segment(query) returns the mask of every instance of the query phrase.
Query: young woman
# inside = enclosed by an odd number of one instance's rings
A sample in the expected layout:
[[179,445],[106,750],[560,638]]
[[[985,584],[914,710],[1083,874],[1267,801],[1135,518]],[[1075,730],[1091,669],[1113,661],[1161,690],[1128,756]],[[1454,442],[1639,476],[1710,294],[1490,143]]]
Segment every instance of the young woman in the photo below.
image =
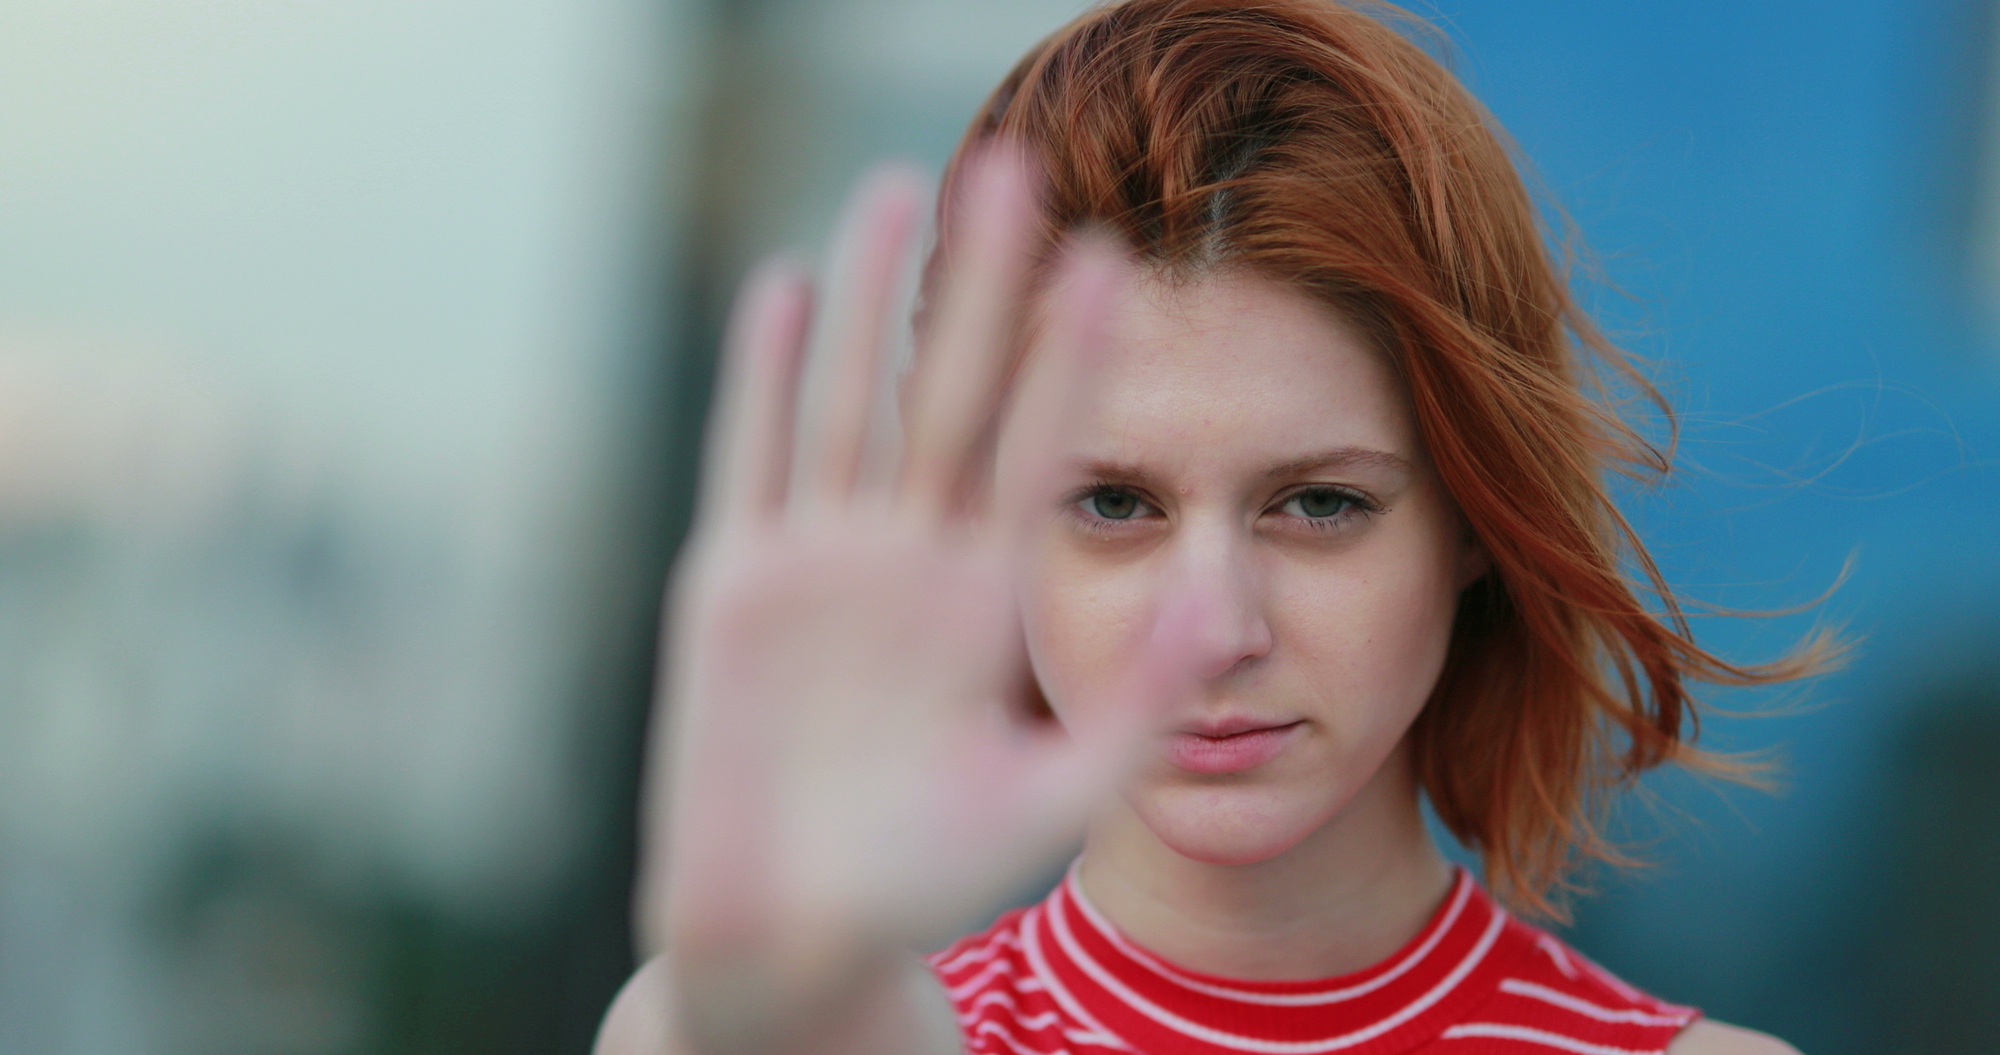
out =
[[[697,529],[676,578],[640,930],[656,956],[620,995],[600,1036],[600,1052],[1354,1053],[1784,1053],[1789,1046],[1636,992],[1515,915],[1558,917],[1566,873],[1581,859],[1616,860],[1594,823],[1605,793],[1662,762],[1729,771],[1691,745],[1690,684],[1775,681],[1811,667],[1813,651],[1773,668],[1735,667],[1698,647],[1600,480],[1607,468],[1665,471],[1664,458],[1618,420],[1593,382],[1603,374],[1645,387],[1572,304],[1499,133],[1459,83],[1396,28],[1396,9],[1330,0],[1128,0],[1095,9],[1033,50],[1001,85],[949,167],[912,370],[884,400],[896,278],[918,220],[920,188],[895,170],[871,179],[849,215],[825,298],[780,265],[749,282],[730,336]],[[1076,851],[1082,853],[1046,899],[954,944],[951,935]],[[1481,854],[1492,893],[1440,856],[1419,811],[1425,796],[1454,835]]]

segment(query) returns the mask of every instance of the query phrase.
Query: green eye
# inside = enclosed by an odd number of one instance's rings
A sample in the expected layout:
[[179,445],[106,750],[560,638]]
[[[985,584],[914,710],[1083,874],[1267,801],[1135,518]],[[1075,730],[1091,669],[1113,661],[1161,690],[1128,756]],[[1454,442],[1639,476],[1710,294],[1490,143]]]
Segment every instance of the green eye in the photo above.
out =
[[1297,515],[1315,519],[1322,519],[1336,516],[1353,506],[1354,502],[1341,492],[1326,488],[1316,488],[1300,492],[1292,497],[1286,505],[1296,507]]
[[1131,491],[1120,489],[1106,489],[1094,493],[1083,500],[1085,510],[1100,518],[1110,520],[1127,520],[1137,515],[1144,505]]

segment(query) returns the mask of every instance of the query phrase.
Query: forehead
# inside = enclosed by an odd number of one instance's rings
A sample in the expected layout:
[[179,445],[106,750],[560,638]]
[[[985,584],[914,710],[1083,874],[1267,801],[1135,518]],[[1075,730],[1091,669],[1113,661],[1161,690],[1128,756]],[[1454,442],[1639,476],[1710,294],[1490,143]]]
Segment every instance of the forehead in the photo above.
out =
[[1361,444],[1414,458],[1417,453],[1413,424],[1401,383],[1385,358],[1361,332],[1326,305],[1262,276],[1234,271],[1183,283],[1148,276],[1131,284],[1113,313],[1098,391],[1092,446],[1108,446],[1103,455],[1139,456],[1163,446],[1289,458],[1301,451]]

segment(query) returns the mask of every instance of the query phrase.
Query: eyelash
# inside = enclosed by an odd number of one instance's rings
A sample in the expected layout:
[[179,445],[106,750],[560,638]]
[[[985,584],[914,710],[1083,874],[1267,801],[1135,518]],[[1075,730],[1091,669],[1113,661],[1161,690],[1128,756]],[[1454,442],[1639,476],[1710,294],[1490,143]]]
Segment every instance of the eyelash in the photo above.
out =
[[[1292,514],[1289,518],[1304,525],[1307,530],[1322,533],[1332,533],[1346,529],[1353,520],[1379,514],[1385,509],[1365,494],[1350,488],[1326,484],[1314,484],[1297,488],[1280,496],[1265,512],[1281,511],[1284,507],[1305,496],[1316,493],[1330,493],[1346,504],[1340,511],[1324,518]],[[1083,508],[1084,504],[1101,496],[1115,494],[1129,496],[1144,509],[1158,513],[1158,507],[1146,499],[1134,487],[1101,481],[1075,493],[1065,503],[1083,530],[1095,535],[1107,535],[1119,530],[1122,525],[1141,518],[1140,512],[1122,520],[1089,514]]]

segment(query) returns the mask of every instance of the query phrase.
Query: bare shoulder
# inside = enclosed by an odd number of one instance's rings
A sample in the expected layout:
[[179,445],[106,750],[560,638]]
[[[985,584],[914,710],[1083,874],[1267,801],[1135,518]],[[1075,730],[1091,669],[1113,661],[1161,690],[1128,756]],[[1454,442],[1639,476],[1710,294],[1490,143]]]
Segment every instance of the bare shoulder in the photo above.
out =
[[680,1048],[670,1038],[667,962],[664,957],[655,957],[639,969],[618,993],[607,1013],[598,1033],[593,1055],[676,1055]]
[[1764,1033],[1704,1018],[1698,1020],[1679,1033],[1666,1050],[1666,1055],[1801,1055],[1791,1044]]

